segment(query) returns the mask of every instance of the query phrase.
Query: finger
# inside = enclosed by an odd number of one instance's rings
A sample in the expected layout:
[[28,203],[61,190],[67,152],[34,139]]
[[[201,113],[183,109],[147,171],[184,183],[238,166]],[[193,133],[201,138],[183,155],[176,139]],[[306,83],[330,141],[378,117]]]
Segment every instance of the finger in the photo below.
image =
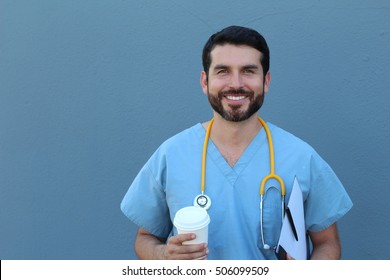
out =
[[207,243],[193,244],[187,244],[189,245],[182,244],[181,240],[185,240],[189,238],[188,237],[182,236],[174,236],[176,237],[171,237],[168,241],[165,250],[167,258],[172,259],[195,259],[206,256],[208,254],[208,250]]
[[205,243],[202,243],[198,244],[182,244],[170,246],[170,249],[172,249],[172,251],[178,254],[192,254],[201,253],[205,254],[205,253],[207,249],[207,244]]
[[182,244],[183,242],[192,240],[196,238],[196,235],[192,233],[187,233],[189,234],[179,234],[170,238],[169,241],[170,242],[177,244]]
[[286,256],[286,260],[294,260],[293,256],[292,258],[287,252]]
[[206,258],[209,252],[208,247],[207,249],[207,244],[203,243],[204,244],[188,245],[184,245],[181,247],[179,253],[180,251],[181,258],[186,259],[199,259]]
[[193,260],[194,259],[201,260],[208,260],[208,256],[209,252],[208,248],[205,248],[205,250],[199,254],[202,256],[198,257],[200,256],[194,256]]

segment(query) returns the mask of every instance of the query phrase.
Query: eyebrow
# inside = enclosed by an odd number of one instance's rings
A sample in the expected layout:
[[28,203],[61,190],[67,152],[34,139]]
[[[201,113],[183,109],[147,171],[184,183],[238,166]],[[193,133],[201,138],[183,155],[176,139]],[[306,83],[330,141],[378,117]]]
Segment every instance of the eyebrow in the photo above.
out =
[[226,65],[222,64],[218,64],[213,68],[216,70],[225,69],[230,68]]
[[248,64],[250,65],[246,65],[242,68],[245,69],[259,69],[259,66],[254,64]]

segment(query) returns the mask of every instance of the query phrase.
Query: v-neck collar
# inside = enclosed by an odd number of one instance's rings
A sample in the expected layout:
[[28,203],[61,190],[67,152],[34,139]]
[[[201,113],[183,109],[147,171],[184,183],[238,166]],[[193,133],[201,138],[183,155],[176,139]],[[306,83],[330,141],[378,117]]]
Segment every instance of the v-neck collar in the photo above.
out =
[[[266,141],[266,135],[264,130],[262,127],[246,148],[239,159],[233,167],[231,167],[222,155],[216,146],[213,142],[211,138],[209,139],[207,153],[207,158],[211,158],[215,164],[220,170],[225,177],[230,183],[233,187],[241,173],[248,165],[260,147]],[[200,122],[198,125],[199,135],[203,144],[206,132],[202,124]]]

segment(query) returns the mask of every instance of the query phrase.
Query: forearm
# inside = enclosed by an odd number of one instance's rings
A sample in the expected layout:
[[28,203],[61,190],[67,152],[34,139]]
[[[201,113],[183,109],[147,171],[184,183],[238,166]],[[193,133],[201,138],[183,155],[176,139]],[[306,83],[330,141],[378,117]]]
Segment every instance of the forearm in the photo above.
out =
[[313,247],[313,251],[311,257],[312,260],[335,260],[340,259],[341,255],[341,246],[336,224],[334,224],[324,230],[319,232],[309,232],[310,237],[312,241]]
[[161,260],[165,259],[164,248],[166,245],[160,240],[154,236],[153,235],[143,234],[138,234],[135,243],[135,251],[140,260]]
[[326,244],[319,245],[314,248],[310,259],[313,260],[336,260],[340,259],[341,255],[341,250],[339,244],[328,244],[330,243]]

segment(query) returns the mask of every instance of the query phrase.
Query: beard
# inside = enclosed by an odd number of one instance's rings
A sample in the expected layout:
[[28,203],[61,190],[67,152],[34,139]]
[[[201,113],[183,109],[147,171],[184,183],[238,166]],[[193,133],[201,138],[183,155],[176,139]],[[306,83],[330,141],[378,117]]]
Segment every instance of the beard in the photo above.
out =
[[[217,96],[212,94],[211,95],[209,91],[207,95],[210,104],[216,113],[217,112],[223,118],[228,121],[234,122],[238,122],[247,120],[254,114],[258,112],[262,105],[264,100],[264,91],[256,96],[253,91],[246,91],[241,89],[239,90],[231,90],[218,92]],[[241,105],[227,105],[229,106],[228,110],[223,107],[222,100],[225,95],[246,95],[249,99],[250,102],[248,108],[245,110],[243,110]]]

